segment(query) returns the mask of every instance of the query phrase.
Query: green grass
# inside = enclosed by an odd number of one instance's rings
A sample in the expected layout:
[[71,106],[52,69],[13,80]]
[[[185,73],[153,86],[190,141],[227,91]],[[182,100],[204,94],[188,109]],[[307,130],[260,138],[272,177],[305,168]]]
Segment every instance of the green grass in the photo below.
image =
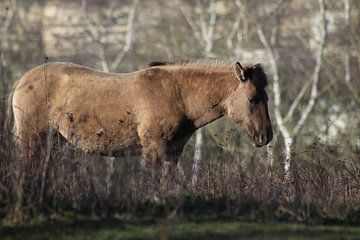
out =
[[158,222],[143,222],[139,223],[133,222],[126,222],[114,219],[108,220],[83,220],[70,222],[52,223],[45,223],[32,225],[14,226],[4,226],[0,228],[0,240],[15,239],[25,239],[29,240],[36,239],[75,239],[79,240],[92,239],[156,239],[259,239],[316,239],[360,239],[360,227],[338,226],[313,226],[294,224],[266,223],[254,223],[234,221],[190,222],[171,222],[163,220]]

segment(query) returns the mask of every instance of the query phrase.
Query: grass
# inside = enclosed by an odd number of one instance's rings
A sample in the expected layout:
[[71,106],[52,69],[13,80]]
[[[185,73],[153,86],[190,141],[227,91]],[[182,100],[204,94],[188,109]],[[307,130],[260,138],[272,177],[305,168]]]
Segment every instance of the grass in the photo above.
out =
[[51,222],[37,224],[17,226],[3,226],[0,230],[0,235],[2,240],[15,239],[25,239],[29,240],[36,239],[75,239],[79,240],[92,239],[195,239],[298,239],[360,239],[360,227],[338,226],[329,226],[275,223],[256,223],[236,221],[216,221],[194,222],[183,222],[160,220],[156,222],[139,222],[123,221],[116,219],[84,219],[77,221],[50,223]]
[[[359,151],[357,147],[346,149],[340,147],[314,144],[294,150],[294,157],[288,179],[284,178],[283,166],[278,162],[272,168],[268,168],[266,156],[257,152],[244,150],[231,154],[209,146],[204,149],[204,157],[195,187],[191,185],[193,150],[190,143],[182,155],[181,164],[184,174],[178,174],[170,184],[171,188],[159,193],[158,185],[149,172],[143,171],[139,157],[125,156],[114,161],[76,151],[70,146],[61,146],[60,136],[49,137],[49,148],[43,146],[36,156],[26,160],[18,155],[12,137],[0,126],[0,222],[26,224],[18,227],[5,227],[1,232],[0,240],[5,236],[17,237],[32,236],[43,239],[42,234],[80,239],[90,235],[104,239],[119,236],[124,239],[141,238],[150,239],[162,234],[180,239],[184,236],[228,236],[251,235],[255,226],[244,230],[241,226],[216,222],[222,226],[212,226],[205,223],[213,219],[240,219],[244,221],[271,222],[275,221],[314,224],[339,224],[360,225],[360,166]],[[71,213],[78,219],[77,214],[105,218],[115,214],[128,215],[130,219],[151,219],[151,224],[141,225],[129,222],[104,222],[88,220],[69,223],[67,218],[60,223],[57,215],[61,216],[64,211]],[[154,223],[155,219],[165,218],[175,209],[180,218],[204,224],[193,226],[189,223],[173,224]],[[30,227],[29,223],[40,217],[47,219],[57,220],[58,224],[38,224]],[[279,160],[283,157],[277,148],[273,152]],[[205,215],[204,222],[189,217]],[[290,228],[291,232],[284,236],[297,233],[294,228]],[[264,233],[273,236],[271,228]],[[260,232],[266,229],[263,225]]]

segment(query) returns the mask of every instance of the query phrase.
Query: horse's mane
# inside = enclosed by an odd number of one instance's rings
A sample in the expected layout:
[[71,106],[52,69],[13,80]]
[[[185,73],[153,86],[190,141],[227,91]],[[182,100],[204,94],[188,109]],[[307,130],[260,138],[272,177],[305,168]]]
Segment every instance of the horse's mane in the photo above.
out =
[[188,59],[190,60],[186,60],[166,61],[154,61],[149,63],[149,67],[156,66],[174,65],[183,66],[195,66],[214,67],[231,67],[233,66],[233,62],[215,59]]
[[[196,60],[191,59],[189,60],[166,61],[154,61],[149,63],[149,67],[160,66],[199,66],[206,67],[233,68],[234,62],[227,61],[215,59],[194,59]],[[261,64],[245,64],[244,67],[245,71],[252,71],[252,73],[256,74],[256,80],[255,84],[262,87],[266,87],[268,83],[267,79],[266,74]]]

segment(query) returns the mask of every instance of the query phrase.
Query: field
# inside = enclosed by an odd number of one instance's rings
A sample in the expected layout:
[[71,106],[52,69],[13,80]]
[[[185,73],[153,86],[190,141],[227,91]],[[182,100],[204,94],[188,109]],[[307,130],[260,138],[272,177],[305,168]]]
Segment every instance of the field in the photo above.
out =
[[36,168],[25,164],[19,157],[9,135],[3,134],[5,146],[0,164],[0,217],[3,226],[0,231],[3,239],[21,239],[25,236],[35,239],[118,239],[168,239],[190,239],[205,238],[220,239],[224,237],[237,239],[245,235],[244,239],[280,239],[289,239],[303,237],[325,239],[355,239],[359,231],[360,217],[359,159],[357,149],[349,150],[317,144],[298,151],[291,166],[289,179],[284,178],[283,164],[275,164],[272,169],[268,168],[262,152],[237,158],[230,154],[215,148],[207,148],[197,183],[193,186],[191,182],[191,173],[193,149],[191,140],[181,159],[182,173],[178,172],[169,190],[160,193],[151,175],[140,167],[140,158],[134,157],[122,158],[113,160],[97,156],[90,156],[66,146],[61,148],[57,144],[56,136],[52,141],[56,144],[51,148],[45,148],[39,153],[40,159]]
[[115,219],[101,220],[90,220],[86,220],[58,223],[50,223],[38,225],[9,227],[5,227],[0,230],[1,239],[26,239],[30,240],[41,239],[74,239],[78,240],[93,239],[176,239],[239,239],[278,240],[295,239],[299,240],[316,239],[322,240],[341,239],[355,240],[360,238],[360,228],[347,226],[310,226],[299,224],[259,223],[253,223],[238,221],[213,221],[209,222],[205,221],[189,222],[169,222],[165,220],[160,220],[157,222],[125,222]]

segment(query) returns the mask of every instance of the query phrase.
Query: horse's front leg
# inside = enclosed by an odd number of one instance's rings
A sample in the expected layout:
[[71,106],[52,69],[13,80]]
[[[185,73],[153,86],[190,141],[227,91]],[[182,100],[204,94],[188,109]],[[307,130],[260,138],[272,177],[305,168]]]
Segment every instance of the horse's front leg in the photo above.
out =
[[139,135],[142,148],[143,161],[143,165],[147,171],[151,171],[154,180],[156,185],[160,187],[160,191],[164,192],[169,189],[170,185],[173,181],[175,175],[175,171],[178,159],[182,151],[175,151],[174,147],[173,147],[161,137],[161,133],[157,132],[155,127],[149,127],[141,126],[138,130],[138,135]]
[[160,187],[160,191],[163,192],[167,191],[171,186],[170,186],[173,181],[175,175],[175,171],[177,163],[172,156],[168,154],[167,148],[165,144],[161,143],[161,141],[153,141],[149,144],[143,146],[143,165],[147,171],[151,172],[153,179],[156,185]]
[[160,180],[162,163],[161,159],[162,157],[162,150],[161,150],[154,144],[150,144],[152,145],[143,146],[142,149],[142,153],[143,157],[142,161],[142,165],[145,171],[149,172],[157,184]]
[[[167,146],[166,151],[166,158],[164,158],[164,160],[162,170],[162,174],[160,184],[163,191],[169,190],[171,189],[176,191],[180,191],[182,190],[181,186],[181,182],[185,181],[185,178],[183,174],[183,171],[180,170],[181,168],[178,164],[183,148],[184,145],[182,141],[181,143],[176,144],[172,143]],[[180,179],[175,179],[178,181],[174,181],[176,176],[176,178],[178,178],[177,171],[179,172]],[[179,182],[180,184],[180,190],[178,187]]]
[[177,163],[175,161],[171,161],[165,160],[163,163],[161,176],[160,183],[160,190],[163,192],[165,192],[172,188],[173,181],[175,176],[175,172]]

